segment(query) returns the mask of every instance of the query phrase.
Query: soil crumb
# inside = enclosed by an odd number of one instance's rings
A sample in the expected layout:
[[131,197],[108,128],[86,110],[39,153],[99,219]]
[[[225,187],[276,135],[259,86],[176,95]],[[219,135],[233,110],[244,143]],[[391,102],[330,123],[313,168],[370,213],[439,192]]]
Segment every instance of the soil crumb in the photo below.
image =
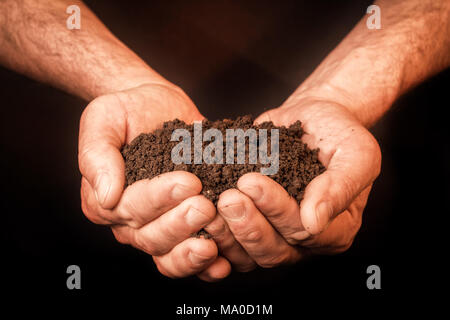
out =
[[[158,129],[151,133],[144,133],[135,138],[130,144],[123,147],[122,152],[125,161],[126,187],[141,179],[150,179],[163,173],[179,170],[187,171],[196,175],[201,181],[203,186],[202,194],[216,205],[219,195],[225,190],[236,187],[237,180],[246,173],[253,172],[260,172],[261,168],[267,167],[271,165],[259,163],[259,156],[256,164],[249,163],[249,139],[245,138],[245,164],[237,164],[236,139],[234,145],[234,164],[226,164],[226,129],[241,129],[245,132],[249,128],[255,129],[259,136],[259,129],[267,129],[267,149],[270,156],[271,144],[271,129],[279,129],[279,168],[277,173],[269,176],[286,189],[288,193],[300,203],[307,185],[312,179],[323,172],[325,168],[318,159],[318,149],[311,150],[300,140],[304,132],[299,120],[288,127],[282,126],[276,126],[271,122],[265,122],[254,126],[252,117],[248,115],[232,120],[227,119],[215,121],[203,120],[202,125],[202,133],[211,128],[215,128],[221,131],[223,136],[223,164],[208,164],[204,161],[200,164],[194,164],[194,125],[186,123],[177,119],[172,121],[165,122],[162,128]],[[172,134],[175,129],[187,129],[191,135],[191,164],[174,164],[171,157],[172,150],[181,140],[171,141]],[[211,143],[211,141],[202,141],[203,149]],[[257,141],[258,147],[261,145],[261,141]],[[203,233],[198,236],[207,236]]]

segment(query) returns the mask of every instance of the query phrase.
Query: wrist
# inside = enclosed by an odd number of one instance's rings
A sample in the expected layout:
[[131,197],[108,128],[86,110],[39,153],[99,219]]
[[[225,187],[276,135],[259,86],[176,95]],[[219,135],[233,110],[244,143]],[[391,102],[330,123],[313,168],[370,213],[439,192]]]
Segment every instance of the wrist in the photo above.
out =
[[371,122],[363,112],[364,109],[360,103],[358,98],[353,96],[347,91],[331,85],[327,83],[322,83],[320,86],[308,87],[302,85],[282,104],[281,108],[289,108],[294,106],[311,105],[323,105],[323,103],[336,105],[350,113],[354,118],[364,126],[368,126],[367,123]]
[[365,48],[355,48],[344,53],[339,51],[333,52],[291,96],[284,104],[288,104],[305,99],[311,99],[325,101],[341,105],[353,114],[361,124],[367,127],[371,126],[385,113],[400,94],[402,79],[402,71],[393,67],[392,62],[382,57],[374,56],[373,52]]
[[99,96],[115,92],[122,91],[142,86],[148,84],[153,84],[160,85],[172,88],[177,88],[176,86],[146,65],[145,64],[141,66],[129,66],[125,69],[117,70],[106,75],[103,79],[102,83],[95,87],[91,91],[87,93],[88,99],[90,100]]

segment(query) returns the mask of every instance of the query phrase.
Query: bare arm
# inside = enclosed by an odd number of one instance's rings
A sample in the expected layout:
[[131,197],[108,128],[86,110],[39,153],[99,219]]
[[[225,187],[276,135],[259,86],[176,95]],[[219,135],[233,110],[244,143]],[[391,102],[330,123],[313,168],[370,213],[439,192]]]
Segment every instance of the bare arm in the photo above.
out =
[[367,16],[363,18],[339,45],[328,56],[313,73],[296,91],[285,103],[289,104],[305,97],[318,97],[335,101],[349,109],[364,125],[369,126],[378,120],[388,109],[395,100],[406,91],[429,77],[446,68],[450,65],[450,2],[446,0],[410,0],[406,1],[392,0],[381,0],[374,3],[381,8],[381,29],[368,29],[366,25]]
[[[47,83],[88,100],[104,94],[134,87],[144,83],[168,83],[112,34],[90,10],[81,1],[53,0],[2,0],[0,4],[0,64],[38,80]],[[66,21],[69,16],[66,12],[67,6],[77,4],[81,10],[81,30],[69,30],[66,25]]]

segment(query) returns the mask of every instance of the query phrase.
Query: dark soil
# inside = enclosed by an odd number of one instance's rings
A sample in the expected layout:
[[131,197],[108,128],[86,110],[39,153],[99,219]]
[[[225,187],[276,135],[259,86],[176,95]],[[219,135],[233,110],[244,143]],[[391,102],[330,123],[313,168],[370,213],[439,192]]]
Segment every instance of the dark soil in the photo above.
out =
[[[261,167],[268,167],[268,164],[248,164],[248,143],[246,139],[246,164],[205,164],[193,164],[194,152],[193,125],[188,125],[179,119],[163,123],[163,127],[152,133],[141,134],[122,149],[122,154],[125,160],[126,186],[130,185],[136,181],[143,179],[150,179],[162,173],[178,170],[183,170],[193,173],[201,180],[203,187],[202,194],[216,204],[220,193],[228,189],[236,187],[237,180],[247,172],[259,172]],[[251,116],[245,116],[232,120],[222,120],[213,122],[206,120],[202,122],[202,133],[211,128],[217,128],[222,132],[225,144],[226,129],[235,129],[239,128],[245,130],[253,128],[257,131],[261,129],[268,129],[268,149],[270,155],[270,129],[279,128],[279,169],[277,173],[269,176],[285,188],[289,194],[299,202],[303,196],[306,185],[315,177],[324,171],[324,167],[317,158],[318,150],[311,150],[300,140],[304,133],[299,120],[287,128],[274,126],[272,122],[266,122],[255,126]],[[191,138],[192,164],[184,164],[176,165],[172,162],[171,155],[172,148],[177,145],[180,141],[170,141],[173,130],[178,128],[184,128],[191,132]],[[208,145],[212,142],[204,142],[203,147]],[[225,153],[226,149],[224,146],[224,163],[226,158]]]

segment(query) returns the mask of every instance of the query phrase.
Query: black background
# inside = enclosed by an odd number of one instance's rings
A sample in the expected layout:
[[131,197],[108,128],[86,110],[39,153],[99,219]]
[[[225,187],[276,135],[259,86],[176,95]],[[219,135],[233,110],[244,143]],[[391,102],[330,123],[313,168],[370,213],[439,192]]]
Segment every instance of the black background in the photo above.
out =
[[[449,106],[448,89],[450,74],[448,70],[424,83],[397,101],[389,113],[371,130],[381,145],[383,156],[382,172],[375,184],[365,211],[362,228],[351,249],[339,256],[321,257],[295,266],[233,275],[220,283],[208,284],[194,278],[172,280],[159,275],[149,256],[130,247],[117,243],[108,228],[92,224],[82,214],[79,195],[80,179],[77,163],[77,142],[79,118],[86,102],[5,69],[0,69],[1,125],[2,229],[1,290],[20,301],[36,300],[73,302],[83,298],[108,310],[134,310],[144,306],[150,319],[158,312],[168,319],[175,315],[176,305],[188,304],[217,306],[222,303],[252,304],[273,304],[274,318],[309,311],[320,314],[326,311],[342,311],[349,315],[354,314],[357,306],[366,305],[368,311],[383,310],[386,302],[394,302],[402,297],[421,297],[431,295],[445,277],[444,247],[446,231],[444,219],[449,212],[449,130],[446,110]],[[251,113],[255,115],[282,103],[365,13],[370,1],[285,1],[281,3],[258,1],[251,2],[229,1],[147,1],[92,1],[86,3],[112,31],[155,69],[185,90],[206,117],[215,119]],[[66,267],[72,264],[80,265],[82,272],[82,290],[69,291],[66,287]],[[382,290],[369,291],[366,287],[366,268],[372,264],[381,266]],[[136,297],[145,303],[123,303],[123,299]]]

